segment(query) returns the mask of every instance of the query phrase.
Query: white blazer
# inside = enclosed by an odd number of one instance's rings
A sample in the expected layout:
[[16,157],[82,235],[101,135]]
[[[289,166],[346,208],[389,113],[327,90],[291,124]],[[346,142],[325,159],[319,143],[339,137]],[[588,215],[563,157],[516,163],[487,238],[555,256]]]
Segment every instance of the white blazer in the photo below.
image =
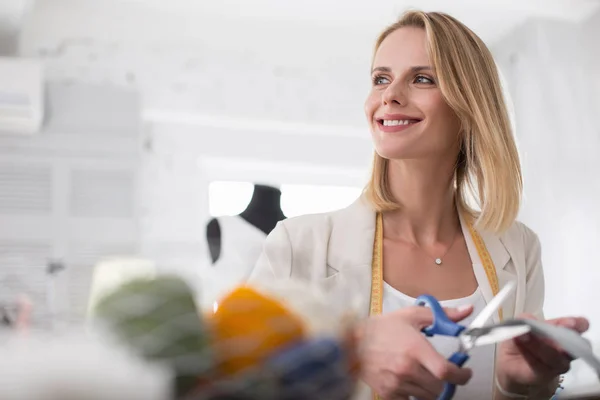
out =
[[[375,225],[375,212],[366,199],[362,196],[347,208],[327,213],[300,216],[281,221],[267,237],[263,250],[249,280],[255,280],[289,278],[307,281],[332,293],[331,299],[343,307],[348,299],[347,289],[358,290],[352,294],[362,302],[358,309],[364,317],[368,315],[371,285],[371,272]],[[507,231],[500,235],[478,230],[495,265],[500,287],[510,280],[516,281],[517,287],[512,298],[507,301],[503,309],[504,317],[509,318],[522,313],[530,313],[543,319],[544,280],[541,262],[541,247],[537,235],[523,223],[515,222]],[[472,262],[475,275],[486,302],[491,300],[493,293],[472,238],[465,223],[461,218],[463,233]]]
[[[366,199],[362,196],[348,207],[334,212],[301,216],[281,221],[267,237],[263,251],[250,277],[250,282],[277,279],[291,279],[307,281],[327,292],[329,301],[338,309],[348,307],[353,304],[361,317],[368,317],[371,291],[372,258],[376,219],[375,212]],[[478,231],[484,242],[495,266],[500,287],[510,280],[517,281],[516,291],[503,307],[504,318],[510,318],[522,313],[529,313],[543,319],[544,281],[541,260],[541,249],[538,237],[530,228],[516,221],[504,234],[498,235],[484,231]],[[474,243],[467,226],[461,218],[462,230],[473,265],[473,270],[486,302],[493,298],[492,290]],[[498,321],[497,313],[493,318]],[[365,395],[359,398],[369,398]]]

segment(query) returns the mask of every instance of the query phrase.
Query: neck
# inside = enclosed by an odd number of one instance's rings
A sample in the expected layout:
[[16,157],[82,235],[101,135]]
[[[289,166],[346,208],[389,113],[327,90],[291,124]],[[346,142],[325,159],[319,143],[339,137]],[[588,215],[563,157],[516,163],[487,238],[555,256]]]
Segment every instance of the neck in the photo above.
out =
[[262,185],[255,185],[253,196],[248,206],[240,215],[240,216],[253,225],[264,231],[265,233],[269,233],[275,226],[277,222],[284,219],[285,217],[281,209],[280,201],[281,193],[279,189],[273,187]]
[[247,207],[244,212],[255,212],[265,213],[281,212],[281,192],[277,188],[264,185],[255,185],[252,197]]
[[454,165],[442,161],[434,163],[420,160],[410,160],[394,161],[390,160],[388,167],[388,177],[392,194],[401,205],[399,210],[386,213],[385,217],[388,234],[409,241],[420,244],[426,244],[446,240],[454,235],[460,227],[460,223],[455,202],[455,191],[453,185]]

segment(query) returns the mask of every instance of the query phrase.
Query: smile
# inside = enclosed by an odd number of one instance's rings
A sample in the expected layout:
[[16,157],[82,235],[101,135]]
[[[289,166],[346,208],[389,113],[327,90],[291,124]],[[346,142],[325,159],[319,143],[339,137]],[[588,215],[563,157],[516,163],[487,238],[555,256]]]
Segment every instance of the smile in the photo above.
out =
[[410,124],[419,122],[419,120],[413,120],[415,119],[411,120],[382,120],[383,125],[386,126],[409,125]]
[[381,130],[385,132],[395,132],[404,130],[422,121],[418,119],[378,119],[377,122]]

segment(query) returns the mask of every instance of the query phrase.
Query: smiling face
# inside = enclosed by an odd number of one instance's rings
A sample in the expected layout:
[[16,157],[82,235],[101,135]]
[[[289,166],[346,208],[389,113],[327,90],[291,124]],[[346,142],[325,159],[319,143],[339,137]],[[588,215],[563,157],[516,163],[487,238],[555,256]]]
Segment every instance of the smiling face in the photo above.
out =
[[454,112],[446,102],[438,85],[428,53],[426,33],[424,29],[409,27],[404,27],[394,31],[385,38],[377,50],[373,61],[372,88],[365,105],[365,113],[370,125],[376,151],[382,157],[388,159],[411,159],[456,157],[459,149],[459,139],[460,121]]

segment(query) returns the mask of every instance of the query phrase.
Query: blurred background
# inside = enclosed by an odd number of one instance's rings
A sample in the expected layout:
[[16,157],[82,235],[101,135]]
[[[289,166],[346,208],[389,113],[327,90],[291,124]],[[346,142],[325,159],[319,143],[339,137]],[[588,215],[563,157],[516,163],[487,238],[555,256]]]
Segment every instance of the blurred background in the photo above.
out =
[[[459,0],[449,1],[283,0],[0,0],[0,308],[22,291],[31,296],[41,324],[81,321],[97,288],[132,271],[178,270],[193,274],[220,263],[236,278],[254,263],[269,227],[282,218],[344,207],[357,198],[368,176],[372,148],[362,106],[370,85],[370,60],[376,35],[408,7],[445,11],[460,19],[481,36],[494,52],[509,94],[525,176],[525,200],[520,219],[534,229],[541,238],[545,268],[547,317],[578,313],[593,320],[589,338],[600,353],[600,178],[600,0]],[[594,380],[585,367],[574,366],[571,390],[589,390]]]

